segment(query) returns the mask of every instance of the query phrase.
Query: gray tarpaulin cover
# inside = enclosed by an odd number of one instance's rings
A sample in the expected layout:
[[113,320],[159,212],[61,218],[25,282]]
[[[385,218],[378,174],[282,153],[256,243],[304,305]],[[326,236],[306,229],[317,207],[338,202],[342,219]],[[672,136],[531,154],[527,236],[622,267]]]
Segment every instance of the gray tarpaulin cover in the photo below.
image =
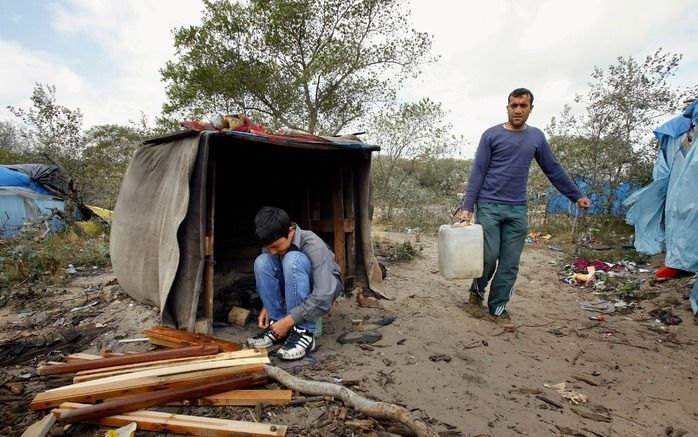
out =
[[[124,291],[137,300],[158,306],[163,322],[192,331],[195,322],[204,269],[204,248],[206,205],[206,172],[210,137],[222,134],[206,132],[164,142],[150,142],[136,151],[124,176],[113,218],[110,246],[113,269]],[[373,252],[370,235],[371,220],[370,153],[360,167],[359,210],[357,214],[359,236],[361,243],[357,250],[364,265],[357,266],[357,275],[365,275],[369,288],[385,298],[389,298],[383,286],[381,272]]]

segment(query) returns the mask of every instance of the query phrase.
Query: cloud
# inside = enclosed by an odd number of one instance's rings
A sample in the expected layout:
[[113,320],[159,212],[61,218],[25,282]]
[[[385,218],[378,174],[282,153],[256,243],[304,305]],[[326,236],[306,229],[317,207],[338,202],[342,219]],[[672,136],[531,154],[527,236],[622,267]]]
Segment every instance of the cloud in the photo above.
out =
[[579,94],[586,92],[594,65],[604,68],[615,63],[619,56],[632,56],[640,60],[662,47],[667,51],[686,54],[679,70],[691,68],[695,77],[698,49],[694,45],[698,13],[689,1],[672,2],[660,7],[654,2],[642,0],[588,1],[549,0],[544,2],[525,0],[514,2],[501,0],[489,2],[450,3],[453,9],[433,8],[434,2],[412,2],[413,22],[416,28],[434,35],[433,52],[442,55],[438,63],[425,65],[423,76],[412,82],[400,97],[409,101],[426,95],[442,103],[457,133],[464,135],[471,143],[464,148],[464,156],[472,158],[481,132],[488,127],[505,120],[506,95],[514,88],[522,86],[530,88],[536,96],[536,108],[530,119],[531,124],[542,128]]
[[79,107],[99,98],[97,90],[77,73],[64,65],[53,54],[45,52],[30,52],[15,41],[0,40],[0,59],[9,59],[13,61],[0,63],[0,102],[4,103],[0,111],[0,118],[10,119],[14,116],[5,108],[7,104],[17,107],[25,108],[31,106],[30,95],[35,83],[56,84],[59,103],[71,107]]

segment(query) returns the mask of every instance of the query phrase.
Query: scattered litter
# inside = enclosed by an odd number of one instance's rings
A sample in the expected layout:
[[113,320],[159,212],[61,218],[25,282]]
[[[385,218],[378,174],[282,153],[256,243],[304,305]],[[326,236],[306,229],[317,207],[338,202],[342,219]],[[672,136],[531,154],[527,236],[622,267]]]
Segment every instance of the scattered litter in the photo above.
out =
[[583,404],[588,402],[588,397],[585,395],[567,388],[565,381],[557,384],[543,384],[547,388],[551,388],[557,392],[564,398],[573,404],[578,405]]
[[592,320],[599,321],[603,321],[606,319],[602,316],[592,316],[588,319]]
[[78,272],[72,264],[69,264],[65,271],[68,274],[75,274]]
[[562,250],[562,248],[558,245],[551,245],[550,244],[549,249],[557,252],[561,252]]
[[70,310],[70,312],[76,312],[90,307],[94,306],[98,304],[98,301],[95,301],[91,303],[81,307],[77,307]]
[[17,317],[21,319],[24,318],[31,316],[34,313],[32,312],[22,312],[17,314]]
[[115,430],[108,430],[104,435],[104,437],[132,437],[137,428],[137,423],[131,422],[130,424],[126,425]]
[[649,311],[649,315],[653,317],[659,322],[663,323],[666,325],[677,325],[681,323],[682,319],[678,316],[670,312],[670,311],[658,309],[658,310]]
[[584,301],[579,304],[580,308],[587,311],[597,312],[605,314],[612,314],[615,310],[615,306],[610,302],[603,300],[598,300],[593,301]]

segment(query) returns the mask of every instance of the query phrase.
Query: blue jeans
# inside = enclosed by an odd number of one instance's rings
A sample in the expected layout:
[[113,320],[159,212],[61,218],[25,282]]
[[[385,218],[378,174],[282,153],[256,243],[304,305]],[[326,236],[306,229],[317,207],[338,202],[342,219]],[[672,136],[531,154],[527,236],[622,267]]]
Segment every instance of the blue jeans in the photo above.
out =
[[[288,315],[290,310],[302,304],[312,292],[312,266],[308,257],[300,251],[293,249],[282,256],[263,253],[256,258],[254,265],[254,269],[257,291],[261,298],[269,316],[270,320],[277,321]],[[315,321],[304,321],[296,326],[312,332],[316,329]]]
[[519,269],[520,258],[528,231],[527,205],[513,205],[478,202],[476,212],[476,222],[482,225],[484,237],[484,265],[482,277],[474,280],[470,290],[483,298],[485,289],[489,281],[493,278],[490,287],[488,303],[489,313],[500,316],[511,297]]

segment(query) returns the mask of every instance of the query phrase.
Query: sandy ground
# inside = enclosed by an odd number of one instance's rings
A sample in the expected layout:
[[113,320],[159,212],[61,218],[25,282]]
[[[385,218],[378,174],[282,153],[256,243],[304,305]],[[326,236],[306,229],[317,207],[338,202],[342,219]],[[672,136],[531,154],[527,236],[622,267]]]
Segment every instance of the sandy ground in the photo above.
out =
[[[422,235],[417,243],[413,234],[377,234],[376,239],[384,241],[409,241],[424,248],[420,257],[405,263],[388,264],[386,286],[393,300],[381,300],[381,308],[359,308],[355,294],[339,297],[330,315],[325,317],[319,351],[289,371],[308,379],[335,382],[354,380],[353,389],[366,397],[402,405],[446,435],[485,436],[698,436],[698,387],[694,378],[698,354],[695,349],[698,327],[692,323],[687,297],[690,290],[688,277],[654,285],[651,273],[639,273],[634,277],[647,279],[641,287],[653,296],[621,314],[604,315],[605,321],[589,320],[595,314],[580,309],[579,302],[597,299],[594,289],[562,283],[559,272],[569,260],[564,254],[547,248],[554,240],[525,247],[520,274],[509,309],[513,319],[507,324],[490,320],[483,309],[467,306],[467,282],[446,280],[437,273],[436,237]],[[110,271],[77,278],[69,287],[15,296],[12,304],[0,309],[2,340],[31,337],[77,321],[97,323],[109,330],[81,349],[92,353],[108,347],[114,350],[147,350],[145,343],[118,343],[118,339],[143,337],[140,330],[158,324],[155,309],[135,302],[113,285]],[[64,356],[60,351],[0,370],[3,408],[0,417],[1,435],[18,435],[43,413],[31,412],[27,406],[35,392],[47,389],[52,382],[30,374],[36,366],[47,359],[58,360]],[[342,406],[337,402],[322,402],[301,406],[265,408],[264,422],[290,424],[289,435],[385,435],[386,426],[357,427],[326,420]],[[383,338],[369,346],[337,343],[337,337],[351,329],[351,320],[362,319],[365,326],[395,316],[393,324],[375,329]],[[256,329],[251,322],[246,328],[216,327],[215,336],[241,342]],[[665,326],[647,313],[658,308],[667,308],[684,320],[678,326]],[[249,420],[252,413],[249,408],[226,408],[225,412],[205,412],[209,415]],[[101,435],[95,427],[82,426],[67,433],[71,435]],[[565,382],[567,398],[550,386]],[[99,304],[74,312],[69,310],[95,301]],[[661,265],[661,259],[654,259],[648,268]],[[354,411],[348,417],[367,419]],[[64,433],[54,428],[52,436]]]

